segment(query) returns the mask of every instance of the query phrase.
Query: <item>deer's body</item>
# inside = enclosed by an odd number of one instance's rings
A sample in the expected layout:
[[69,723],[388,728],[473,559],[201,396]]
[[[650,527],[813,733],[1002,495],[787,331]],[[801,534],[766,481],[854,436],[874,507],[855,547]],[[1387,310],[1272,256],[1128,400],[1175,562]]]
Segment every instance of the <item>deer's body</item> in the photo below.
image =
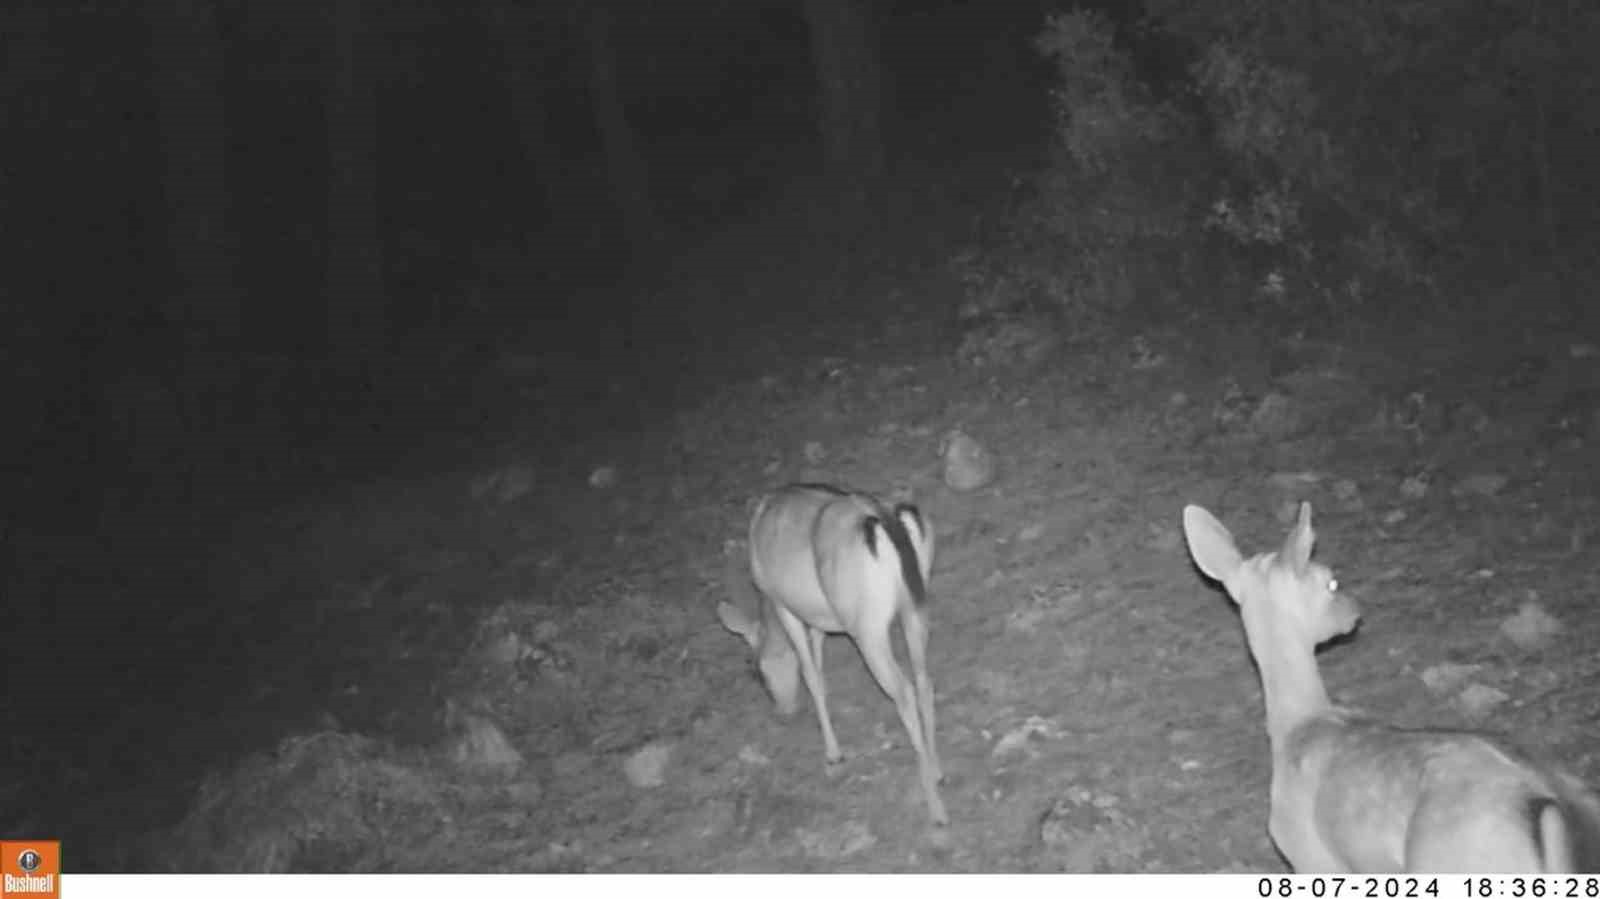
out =
[[[758,618],[726,602],[717,611],[725,628],[744,637],[755,652],[762,677],[780,712],[791,715],[797,707],[799,682],[803,680],[814,703],[823,736],[826,760],[831,764],[843,758],[828,712],[822,646],[827,633],[846,633],[854,640],[876,681],[892,699],[918,760],[923,792],[933,820],[940,825],[949,820],[937,787],[942,777],[935,739],[933,689],[926,667],[926,583],[932,566],[933,538],[930,522],[912,505],[890,506],[872,495],[827,485],[802,484],[786,486],[765,498],[754,513],[749,530],[750,577],[760,594]],[[893,656],[890,639],[891,625],[901,622],[913,677],[908,680]]]
[[1600,798],[1569,772],[1533,759],[1501,737],[1470,731],[1401,729],[1354,714],[1331,704],[1314,657],[1316,645],[1353,630],[1361,617],[1355,602],[1338,591],[1330,570],[1309,560],[1313,541],[1309,504],[1303,504],[1298,522],[1279,551],[1243,558],[1226,527],[1197,505],[1185,508],[1184,525],[1191,552],[1202,572],[1221,583],[1240,608],[1247,639],[1261,675],[1273,764],[1268,832],[1295,871],[1304,873],[1485,872],[1557,873],[1600,870]]

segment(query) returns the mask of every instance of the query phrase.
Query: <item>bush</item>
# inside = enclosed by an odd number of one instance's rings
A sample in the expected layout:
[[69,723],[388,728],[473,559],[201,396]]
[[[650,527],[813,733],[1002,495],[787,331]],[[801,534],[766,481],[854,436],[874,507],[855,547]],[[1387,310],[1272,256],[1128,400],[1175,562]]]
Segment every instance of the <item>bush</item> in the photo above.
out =
[[[1194,296],[1198,288],[1245,285],[1247,302],[1293,313],[1328,311],[1433,285],[1441,248],[1453,245],[1458,221],[1440,211],[1433,166],[1412,162],[1393,143],[1406,129],[1353,112],[1333,73],[1347,70],[1307,52],[1303,59],[1280,51],[1305,37],[1258,23],[1243,14],[1217,8],[1205,19],[1151,19],[1129,35],[1138,46],[1178,45],[1188,60],[1175,86],[1160,97],[1146,82],[1111,22],[1099,13],[1080,9],[1049,17],[1034,46],[1055,66],[1053,152],[1050,166],[1030,178],[1031,196],[1015,210],[1004,251],[959,266],[972,302],[1003,306],[1041,301],[1079,323],[1127,315],[1142,301]],[[1394,36],[1374,26],[1374,33],[1388,36],[1366,54],[1399,58]],[[1356,67],[1367,87],[1393,79],[1387,69]]]
[[1097,12],[1077,10],[1050,17],[1034,46],[1054,64],[1058,76],[1051,103],[1055,115],[1052,165],[1032,178],[1030,197],[1016,209],[1011,258],[1004,264],[1009,284],[1019,297],[1039,298],[1067,314],[1078,328],[1126,310],[1141,297],[1164,294],[1176,285],[1152,274],[1170,274],[1183,268],[1184,240],[1193,218],[1189,181],[1169,149],[1183,139],[1185,124],[1173,104],[1155,99],[1137,77],[1130,59],[1115,45],[1113,25]]
[[[1431,284],[1417,238],[1441,222],[1428,198],[1399,189],[1387,179],[1355,176],[1348,167],[1349,155],[1321,121],[1318,99],[1306,74],[1270,62],[1226,39],[1210,44],[1190,69],[1194,90],[1200,95],[1212,139],[1210,148],[1226,174],[1215,187],[1203,226],[1224,236],[1237,250],[1264,250],[1269,270],[1261,273],[1260,284],[1281,286],[1286,278],[1320,298],[1360,299],[1364,280],[1388,281],[1408,287]],[[1265,294],[1282,296],[1282,291],[1269,289]]]

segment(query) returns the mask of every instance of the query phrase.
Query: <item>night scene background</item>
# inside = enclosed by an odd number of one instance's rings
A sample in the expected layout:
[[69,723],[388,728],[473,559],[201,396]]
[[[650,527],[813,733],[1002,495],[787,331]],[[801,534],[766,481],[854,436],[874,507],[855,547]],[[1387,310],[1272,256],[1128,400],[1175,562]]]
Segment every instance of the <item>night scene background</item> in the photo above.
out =
[[[0,837],[62,838],[68,871],[1282,871],[1265,829],[1269,764],[1258,687],[1233,610],[1189,566],[1178,518],[1185,502],[1207,504],[1254,547],[1272,546],[1298,499],[1316,504],[1321,553],[1366,610],[1361,634],[1321,658],[1333,694],[1399,721],[1513,731],[1592,780],[1600,773],[1596,444],[1600,442],[1600,65],[1600,6],[1568,0],[1152,0],[1071,5],[1001,0],[390,0],[9,3],[3,9],[4,440],[5,742],[0,745]],[[940,534],[929,605],[950,830],[930,834],[900,723],[845,638],[830,640],[829,692],[848,763],[827,774],[812,712],[780,719],[714,605],[747,594],[742,543],[753,498],[784,480],[834,481],[916,498]]]

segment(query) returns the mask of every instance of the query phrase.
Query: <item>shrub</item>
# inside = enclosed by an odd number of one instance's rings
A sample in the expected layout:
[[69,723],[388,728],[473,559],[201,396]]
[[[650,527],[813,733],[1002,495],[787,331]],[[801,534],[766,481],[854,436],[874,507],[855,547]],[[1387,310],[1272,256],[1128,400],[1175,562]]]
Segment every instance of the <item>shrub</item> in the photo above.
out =
[[1171,103],[1157,100],[1139,79],[1127,54],[1116,45],[1113,25],[1097,12],[1076,10],[1049,17],[1034,46],[1055,65],[1057,81],[1051,104],[1054,114],[1052,165],[1032,178],[1032,196],[1017,209],[1014,256],[1006,266],[1010,279],[1023,294],[1040,297],[1082,325],[1125,310],[1141,296],[1165,292],[1171,285],[1149,276],[1181,268],[1182,240],[1192,219],[1190,191],[1169,150],[1184,134],[1184,121]]

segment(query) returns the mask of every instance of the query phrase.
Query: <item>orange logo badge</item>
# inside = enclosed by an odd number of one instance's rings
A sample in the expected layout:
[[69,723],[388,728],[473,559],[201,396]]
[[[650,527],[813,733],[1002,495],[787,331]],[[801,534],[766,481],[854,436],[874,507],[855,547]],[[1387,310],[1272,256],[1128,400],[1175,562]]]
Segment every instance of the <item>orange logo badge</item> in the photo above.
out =
[[0,841],[0,899],[57,899],[60,895],[60,841]]

